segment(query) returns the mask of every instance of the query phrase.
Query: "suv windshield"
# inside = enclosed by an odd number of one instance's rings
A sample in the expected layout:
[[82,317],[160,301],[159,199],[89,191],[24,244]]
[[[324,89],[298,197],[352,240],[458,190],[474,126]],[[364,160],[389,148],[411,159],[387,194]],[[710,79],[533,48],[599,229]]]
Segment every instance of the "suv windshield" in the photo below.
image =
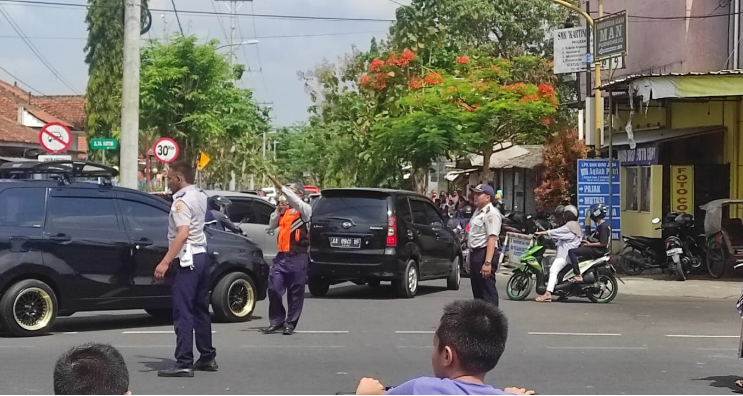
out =
[[350,219],[357,223],[372,224],[386,224],[387,220],[387,197],[381,195],[377,197],[343,196],[331,196],[318,200],[313,210],[313,219],[322,219],[335,218],[340,220]]

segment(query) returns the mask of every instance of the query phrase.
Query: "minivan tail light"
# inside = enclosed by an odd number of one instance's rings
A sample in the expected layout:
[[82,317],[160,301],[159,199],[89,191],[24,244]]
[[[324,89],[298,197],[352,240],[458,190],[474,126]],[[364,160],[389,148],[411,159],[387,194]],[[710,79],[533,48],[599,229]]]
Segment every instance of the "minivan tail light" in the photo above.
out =
[[387,238],[386,247],[397,247],[397,232],[396,217],[389,217],[388,220]]

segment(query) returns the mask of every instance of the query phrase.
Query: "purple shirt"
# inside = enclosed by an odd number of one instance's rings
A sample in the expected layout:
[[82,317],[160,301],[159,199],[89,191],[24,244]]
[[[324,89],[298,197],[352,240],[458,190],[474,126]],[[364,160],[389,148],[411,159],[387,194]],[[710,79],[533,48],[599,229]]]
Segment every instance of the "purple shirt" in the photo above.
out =
[[511,393],[506,393],[487,384],[483,385],[457,380],[435,378],[433,377],[421,377],[406,382],[399,386],[389,390],[386,394],[391,395],[511,395]]

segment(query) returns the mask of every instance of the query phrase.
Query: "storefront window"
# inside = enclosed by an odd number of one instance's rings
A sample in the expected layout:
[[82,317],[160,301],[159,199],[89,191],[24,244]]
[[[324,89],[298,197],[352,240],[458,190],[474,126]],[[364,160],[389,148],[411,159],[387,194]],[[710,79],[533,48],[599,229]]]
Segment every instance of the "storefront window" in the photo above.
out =
[[650,212],[651,191],[650,190],[651,168],[646,166],[642,167],[637,166],[633,167],[625,167],[625,177],[624,202],[624,210],[631,211]]
[[641,183],[640,196],[640,212],[650,212],[650,204],[651,194],[650,190],[651,168],[649,167],[640,167],[640,179]]
[[624,209],[628,211],[638,211],[638,167],[626,167],[626,176],[624,200],[625,205]]

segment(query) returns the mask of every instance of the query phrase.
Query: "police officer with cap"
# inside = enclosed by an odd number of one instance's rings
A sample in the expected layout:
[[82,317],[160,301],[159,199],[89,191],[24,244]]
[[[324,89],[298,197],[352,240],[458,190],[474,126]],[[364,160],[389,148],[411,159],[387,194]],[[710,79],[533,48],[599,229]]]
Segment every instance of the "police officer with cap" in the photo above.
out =
[[[269,229],[278,229],[278,253],[274,260],[269,274],[268,289],[270,326],[262,331],[267,334],[283,329],[283,335],[290,335],[294,332],[302,311],[307,280],[307,270],[309,262],[309,224],[312,213],[312,206],[303,200],[305,194],[303,184],[297,183],[289,187],[282,186],[273,175],[268,175],[278,190],[282,193],[286,200],[281,200],[275,211],[270,217]],[[288,313],[283,306],[283,297],[286,292],[287,297]]]
[[[161,282],[169,270],[174,273],[172,286],[173,318],[177,342],[175,355],[176,361],[174,368],[158,371],[158,377],[194,377],[193,370],[206,371],[217,371],[218,367],[215,360],[216,351],[212,344],[211,323],[208,298],[210,281],[210,264],[207,254],[207,240],[204,232],[207,197],[205,193],[194,185],[194,168],[185,162],[177,161],[170,165],[167,174],[168,186],[175,194],[169,217],[168,237],[170,244],[167,253],[155,270],[154,279]],[[193,358],[193,350],[194,334],[197,349],[200,353],[200,358],[194,365]]]
[[474,194],[474,201],[477,208],[471,219],[468,241],[468,245],[471,249],[470,258],[470,278],[472,287],[473,297],[477,299],[482,299],[492,303],[498,307],[499,302],[498,293],[495,284],[495,276],[497,256],[497,248],[501,225],[501,215],[492,203],[494,191],[490,185],[481,184],[470,189]]

